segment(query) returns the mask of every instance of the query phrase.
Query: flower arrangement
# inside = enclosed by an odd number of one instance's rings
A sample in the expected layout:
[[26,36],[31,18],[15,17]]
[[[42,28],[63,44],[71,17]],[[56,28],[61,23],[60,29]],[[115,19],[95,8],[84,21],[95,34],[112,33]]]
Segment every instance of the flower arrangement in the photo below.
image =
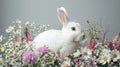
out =
[[[35,53],[34,50],[35,50],[32,46],[33,42],[32,41],[35,36],[39,33],[44,31],[48,29],[49,25],[35,25],[34,23],[30,23],[28,20],[24,25],[20,20],[18,20],[14,22],[5,30],[7,34],[5,38],[2,34],[0,37],[0,66],[6,67],[10,67],[14,66],[19,67],[56,67],[112,67],[114,66],[119,67],[120,65],[120,32],[118,33],[112,41],[108,40],[105,39],[105,36],[106,32],[102,29],[100,29],[96,26],[98,25],[93,25],[91,20],[88,20],[86,21],[88,25],[89,26],[87,30],[85,30],[86,38],[85,36],[83,41],[82,39],[81,45],[83,45],[84,46],[80,46],[74,53],[69,55],[62,60],[56,56],[55,55],[55,54],[46,47],[45,46],[41,47],[40,46]],[[103,36],[104,37],[99,37],[98,34],[102,34]],[[4,43],[2,42],[5,40],[6,40]]]

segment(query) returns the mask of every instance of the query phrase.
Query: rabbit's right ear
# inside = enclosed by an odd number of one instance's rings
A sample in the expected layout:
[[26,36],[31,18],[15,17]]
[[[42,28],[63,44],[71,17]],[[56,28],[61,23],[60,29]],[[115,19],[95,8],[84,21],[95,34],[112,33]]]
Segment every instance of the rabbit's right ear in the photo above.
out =
[[57,9],[57,13],[59,20],[62,24],[67,24],[68,20],[68,17],[66,9],[63,7],[61,7]]

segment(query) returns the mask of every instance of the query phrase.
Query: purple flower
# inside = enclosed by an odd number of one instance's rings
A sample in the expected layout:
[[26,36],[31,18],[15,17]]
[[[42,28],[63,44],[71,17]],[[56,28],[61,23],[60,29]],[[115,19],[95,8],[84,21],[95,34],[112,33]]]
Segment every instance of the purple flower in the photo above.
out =
[[22,59],[26,64],[30,64],[30,63],[34,64],[36,61],[37,57],[35,53],[31,51],[26,51],[28,52],[24,52],[23,56],[22,54]]
[[48,53],[48,49],[45,47],[39,47],[37,50],[38,53],[47,54]]

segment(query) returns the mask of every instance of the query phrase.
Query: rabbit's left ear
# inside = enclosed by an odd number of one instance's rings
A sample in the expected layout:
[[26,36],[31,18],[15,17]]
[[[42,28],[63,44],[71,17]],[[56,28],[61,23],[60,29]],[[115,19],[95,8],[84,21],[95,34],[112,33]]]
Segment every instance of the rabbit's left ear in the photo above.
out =
[[66,9],[63,7],[61,7],[57,9],[57,13],[59,20],[62,24],[66,24],[68,21],[68,17]]

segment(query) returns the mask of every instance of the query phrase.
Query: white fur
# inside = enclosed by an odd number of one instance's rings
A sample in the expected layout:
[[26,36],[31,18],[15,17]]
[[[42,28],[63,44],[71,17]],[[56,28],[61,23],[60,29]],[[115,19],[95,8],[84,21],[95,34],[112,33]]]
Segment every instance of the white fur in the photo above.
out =
[[[57,9],[58,13],[58,17],[61,22],[63,25],[63,26],[62,30],[56,30],[52,29],[54,30],[49,30],[41,33],[36,37],[35,38],[33,42],[34,43],[33,45],[36,49],[42,46],[46,46],[47,47],[52,51],[56,53],[58,50],[59,49],[60,49],[60,53],[62,58],[63,58],[69,54],[73,53],[75,49],[76,49],[80,46],[79,44],[81,37],[83,34],[81,27],[82,26],[78,23],[74,22],[68,22],[67,23],[68,19],[67,13],[64,7],[61,7]],[[71,31],[73,30],[70,28],[75,27],[75,31]],[[63,13],[60,13],[61,12]],[[62,16],[59,16],[60,15]]]

